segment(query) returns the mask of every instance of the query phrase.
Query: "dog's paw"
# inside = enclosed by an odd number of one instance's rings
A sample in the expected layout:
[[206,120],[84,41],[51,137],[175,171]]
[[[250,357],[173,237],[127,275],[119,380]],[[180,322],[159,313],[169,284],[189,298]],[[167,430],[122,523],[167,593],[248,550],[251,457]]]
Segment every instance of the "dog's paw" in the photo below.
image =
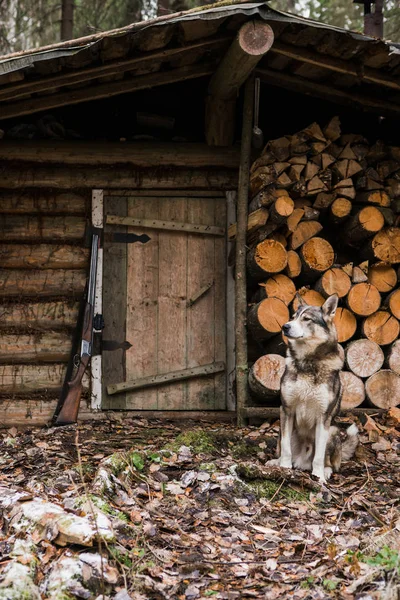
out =
[[325,479],[327,480],[331,478],[332,472],[333,472],[331,467],[325,467],[324,470]]
[[320,483],[325,484],[326,482],[324,468],[314,468],[312,472],[312,476],[313,475],[319,479]]
[[272,459],[266,462],[266,466],[272,466],[270,467],[276,466],[280,466],[280,459],[278,458],[274,459]]
[[279,461],[279,466],[283,468],[293,469],[292,468],[292,460],[287,458],[283,458],[281,457]]

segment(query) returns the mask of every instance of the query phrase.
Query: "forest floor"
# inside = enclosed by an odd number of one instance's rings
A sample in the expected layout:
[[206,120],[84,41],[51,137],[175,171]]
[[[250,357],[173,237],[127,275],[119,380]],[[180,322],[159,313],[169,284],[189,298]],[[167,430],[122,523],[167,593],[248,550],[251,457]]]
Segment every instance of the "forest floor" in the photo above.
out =
[[[322,599],[328,598],[397,600],[400,596],[400,409],[392,409],[388,414],[362,418],[358,423],[362,439],[354,458],[322,488],[309,474],[264,466],[273,455],[280,422],[268,422],[259,427],[240,428],[203,422],[169,423],[139,419],[110,420],[60,428],[37,428],[20,432],[14,428],[0,431],[0,498],[2,534],[0,540],[0,600],[82,599],[115,600],[171,599],[175,600],[263,598]],[[352,419],[341,419],[344,426]]]

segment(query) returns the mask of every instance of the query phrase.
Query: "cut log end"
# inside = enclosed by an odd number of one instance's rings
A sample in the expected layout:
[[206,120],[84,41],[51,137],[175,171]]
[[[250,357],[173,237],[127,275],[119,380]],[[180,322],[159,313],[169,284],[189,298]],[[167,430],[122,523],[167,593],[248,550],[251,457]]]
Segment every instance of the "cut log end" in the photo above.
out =
[[285,275],[281,274],[277,274],[269,278],[265,284],[265,292],[267,297],[272,298],[277,298],[283,301],[287,306],[291,303],[295,295],[296,291],[295,285],[291,279]]
[[249,253],[247,264],[249,273],[255,279],[261,280],[271,274],[280,273],[287,266],[287,252],[281,243],[275,240],[267,239],[257,244],[256,248]]
[[338,341],[340,343],[346,342],[351,339],[354,335],[356,331],[357,326],[357,322],[355,316],[349,310],[345,308],[339,307],[336,311],[334,319],[334,323],[337,331]]
[[393,227],[381,230],[374,237],[372,241],[372,251],[375,257],[379,260],[387,263],[394,264],[400,262],[400,228]]
[[302,268],[301,260],[298,253],[290,249],[287,253],[287,265],[285,269],[286,275],[290,278],[295,278],[299,276],[301,272]]
[[238,39],[240,47],[245,53],[254,56],[263,56],[271,47],[274,40],[274,34],[272,28],[267,24],[261,21],[252,20],[244,24],[240,29]]
[[400,326],[398,320],[388,312],[384,311],[378,311],[366,318],[362,327],[363,335],[370,340],[375,342],[380,345],[390,345],[399,335]]
[[368,281],[372,284],[377,288],[379,292],[384,293],[390,292],[394,288],[397,283],[397,275],[395,269],[388,264],[380,262],[371,266],[368,271]]
[[366,393],[369,401],[375,407],[387,410],[400,404],[400,376],[389,369],[385,369],[380,371],[379,371],[370,377],[365,384]]
[[388,356],[387,363],[390,369],[395,372],[395,373],[400,374],[400,340],[396,340],[393,344],[390,349]]
[[295,312],[298,310],[300,303],[297,297],[297,293],[309,306],[317,306],[319,307],[323,305],[325,301],[324,297],[320,293],[315,290],[304,287],[298,290],[295,298],[293,302],[293,311]]
[[341,406],[341,410],[349,410],[357,407],[361,405],[365,399],[365,389],[363,381],[353,373],[345,371],[339,373],[342,387]]
[[382,368],[384,360],[384,355],[382,350],[378,344],[370,340],[360,339],[349,344],[346,350],[346,362],[349,369],[358,377],[365,378],[370,376],[378,371]]
[[369,316],[379,309],[381,302],[381,297],[379,292],[376,287],[369,283],[360,283],[353,286],[348,295],[347,302],[349,309],[357,315],[362,316]]
[[281,356],[277,354],[268,354],[259,358],[250,369],[249,376],[249,386],[251,391],[257,398],[264,399],[278,395],[280,391],[281,380],[285,369],[285,359]]
[[313,237],[302,245],[300,252],[301,258],[304,266],[304,270],[307,277],[317,277],[328,269],[333,265],[335,257],[334,251],[330,243],[325,239],[318,237]]
[[339,267],[334,267],[327,270],[322,276],[315,286],[316,290],[322,294],[326,298],[334,294],[341,298],[347,295],[351,287],[350,277]]
[[259,341],[266,339],[280,332],[282,327],[289,319],[289,312],[287,307],[283,301],[277,298],[266,298],[266,299],[255,305],[250,309],[247,320],[249,329],[254,338]]
[[391,293],[386,299],[386,303],[392,315],[398,319],[400,319],[400,288]]

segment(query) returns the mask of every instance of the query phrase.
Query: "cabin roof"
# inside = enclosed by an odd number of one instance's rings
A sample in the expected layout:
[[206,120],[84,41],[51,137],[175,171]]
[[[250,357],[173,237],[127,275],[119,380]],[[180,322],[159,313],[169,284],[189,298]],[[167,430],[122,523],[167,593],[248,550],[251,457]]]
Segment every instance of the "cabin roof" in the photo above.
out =
[[0,57],[0,120],[51,110],[56,107],[79,103],[211,75],[243,23],[250,18],[262,19],[273,28],[275,39],[274,44],[258,65],[257,72],[262,81],[272,85],[397,118],[400,114],[400,45],[272,9],[266,2],[231,2],[223,2],[130,25],[122,28],[48,46]]

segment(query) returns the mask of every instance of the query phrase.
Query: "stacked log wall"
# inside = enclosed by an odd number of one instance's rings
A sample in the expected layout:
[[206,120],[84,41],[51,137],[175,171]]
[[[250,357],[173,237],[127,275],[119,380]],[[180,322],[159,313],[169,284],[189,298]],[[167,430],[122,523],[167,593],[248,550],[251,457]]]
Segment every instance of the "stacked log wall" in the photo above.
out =
[[[83,297],[88,270],[90,250],[85,246],[85,232],[90,212],[90,191],[78,193],[42,189],[2,191],[0,199],[0,420],[4,423],[21,422],[23,412],[26,418],[26,424],[49,421],[57,403],[63,383],[77,321],[80,303]],[[85,396],[82,401],[83,412],[90,410]],[[88,390],[88,377],[84,385]]]
[[[399,366],[400,300],[399,270],[400,258],[400,150],[380,142],[371,143],[362,136],[351,133],[342,134],[338,117],[334,117],[323,130],[316,122],[296,134],[269,141],[259,157],[253,163],[250,174],[249,221],[252,225],[248,232],[248,324],[250,368],[249,384],[253,399],[272,405],[276,403],[279,373],[275,367],[277,355],[285,356],[287,345],[281,331],[283,325],[299,306],[301,299],[310,305],[321,306],[330,295],[336,294],[340,300],[334,321],[345,362],[341,377],[343,390],[342,405],[344,409],[366,406],[389,408],[400,404],[400,370]],[[278,202],[285,207],[278,217],[275,208]],[[263,219],[254,219],[252,210],[263,214]]]

